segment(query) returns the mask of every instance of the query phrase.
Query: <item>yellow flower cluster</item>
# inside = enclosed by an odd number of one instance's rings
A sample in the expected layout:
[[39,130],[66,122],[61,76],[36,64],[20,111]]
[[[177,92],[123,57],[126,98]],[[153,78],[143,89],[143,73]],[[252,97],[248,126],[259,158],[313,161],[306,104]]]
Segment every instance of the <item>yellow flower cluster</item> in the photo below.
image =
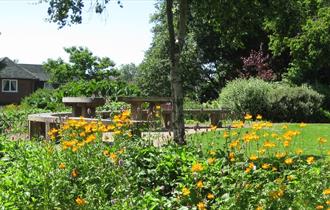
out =
[[129,130],[129,125],[131,124],[130,119],[130,111],[127,110],[118,115],[114,116],[112,124],[106,125],[99,121],[98,122],[94,121],[89,122],[82,118],[81,116],[79,120],[72,119],[65,121],[62,126],[58,129],[54,128],[48,132],[50,139],[54,140],[59,139],[63,150],[70,149],[74,152],[85,145],[92,142],[96,140],[98,135],[105,132],[112,132],[117,135],[123,135],[127,137],[133,136]]

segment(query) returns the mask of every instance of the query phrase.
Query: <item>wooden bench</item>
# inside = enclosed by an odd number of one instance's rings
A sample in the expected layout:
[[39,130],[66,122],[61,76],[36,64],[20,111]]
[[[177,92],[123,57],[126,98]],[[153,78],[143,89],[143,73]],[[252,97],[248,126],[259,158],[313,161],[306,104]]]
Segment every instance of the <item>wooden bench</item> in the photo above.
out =
[[72,108],[72,116],[75,117],[81,117],[79,116],[88,117],[95,117],[95,115],[96,107],[101,106],[105,104],[105,99],[100,97],[64,97],[62,100],[63,103],[67,106],[71,106]]
[[[195,116],[197,115],[204,114],[208,114],[211,122],[211,125],[215,125],[219,127],[222,127],[222,123],[221,120],[225,119],[228,115],[230,113],[229,110],[225,109],[184,109],[184,114],[191,114]],[[164,109],[166,110],[161,110],[165,128],[171,128],[172,121],[172,117],[171,116],[172,110],[168,109]]]

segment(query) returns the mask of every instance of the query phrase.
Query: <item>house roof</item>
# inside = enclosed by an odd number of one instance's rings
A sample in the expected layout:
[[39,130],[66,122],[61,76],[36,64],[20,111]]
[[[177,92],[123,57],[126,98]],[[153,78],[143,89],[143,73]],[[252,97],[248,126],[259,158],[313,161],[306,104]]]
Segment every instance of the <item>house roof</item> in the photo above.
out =
[[43,70],[42,65],[28,64],[18,64],[6,57],[2,58],[0,58],[0,78],[19,79],[28,79],[35,80],[46,81],[49,79],[49,75]]
[[34,64],[17,64],[20,66],[26,69],[32,73],[41,81],[48,81],[50,78],[48,73],[47,75],[47,72],[43,69],[42,65]]

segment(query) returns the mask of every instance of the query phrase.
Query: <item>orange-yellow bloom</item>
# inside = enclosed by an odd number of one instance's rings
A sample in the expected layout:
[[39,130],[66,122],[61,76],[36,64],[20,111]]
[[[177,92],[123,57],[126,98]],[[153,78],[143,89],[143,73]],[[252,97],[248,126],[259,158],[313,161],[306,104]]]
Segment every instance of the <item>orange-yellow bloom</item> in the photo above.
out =
[[185,187],[184,188],[183,186],[182,191],[183,196],[189,196],[190,194],[191,193],[189,189]]
[[198,210],[205,210],[206,208],[206,207],[205,203],[201,201],[201,203],[200,201],[197,205]]
[[251,120],[252,119],[252,115],[248,113],[244,116],[245,121],[246,120]]
[[217,128],[217,126],[215,125],[211,125],[210,129],[211,131],[215,131]]
[[323,193],[325,195],[330,195],[330,188],[328,188],[324,190]]
[[284,161],[285,163],[285,164],[289,165],[293,164],[293,159],[292,158],[288,158]]
[[65,164],[64,163],[60,163],[59,166],[60,169],[65,169]]
[[325,144],[327,141],[328,140],[323,137],[320,137],[319,140],[320,145],[321,144]]
[[324,207],[325,206],[319,205],[314,208],[318,210],[324,209]]
[[214,163],[216,159],[214,158],[208,158],[207,161],[208,164],[211,165]]
[[198,163],[194,163],[196,164],[193,164],[191,169],[193,173],[194,172],[199,172],[203,170],[203,168],[202,164]]
[[207,199],[211,200],[215,198],[215,196],[213,194],[209,193],[207,195]]
[[75,201],[78,206],[82,206],[86,204],[86,201],[82,198],[79,196],[75,199]]
[[311,156],[307,158],[306,161],[309,165],[313,163],[315,160],[316,159],[312,156]]
[[255,155],[253,154],[248,158],[252,161],[255,161],[259,158]]
[[200,180],[199,180],[196,185],[198,189],[199,188],[203,188],[203,186],[204,186],[202,181]]
[[72,178],[73,177],[77,177],[78,176],[78,172],[77,169],[73,169],[71,173]]
[[263,165],[262,163],[262,168],[265,169],[269,169],[271,166],[272,165],[268,163],[264,163]]

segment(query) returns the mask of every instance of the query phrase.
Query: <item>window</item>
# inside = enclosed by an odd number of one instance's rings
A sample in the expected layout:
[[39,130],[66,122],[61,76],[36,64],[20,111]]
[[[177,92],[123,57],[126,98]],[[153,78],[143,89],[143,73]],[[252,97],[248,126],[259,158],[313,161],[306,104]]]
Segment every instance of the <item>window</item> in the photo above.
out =
[[18,81],[16,80],[3,79],[2,82],[2,92],[18,92]]

